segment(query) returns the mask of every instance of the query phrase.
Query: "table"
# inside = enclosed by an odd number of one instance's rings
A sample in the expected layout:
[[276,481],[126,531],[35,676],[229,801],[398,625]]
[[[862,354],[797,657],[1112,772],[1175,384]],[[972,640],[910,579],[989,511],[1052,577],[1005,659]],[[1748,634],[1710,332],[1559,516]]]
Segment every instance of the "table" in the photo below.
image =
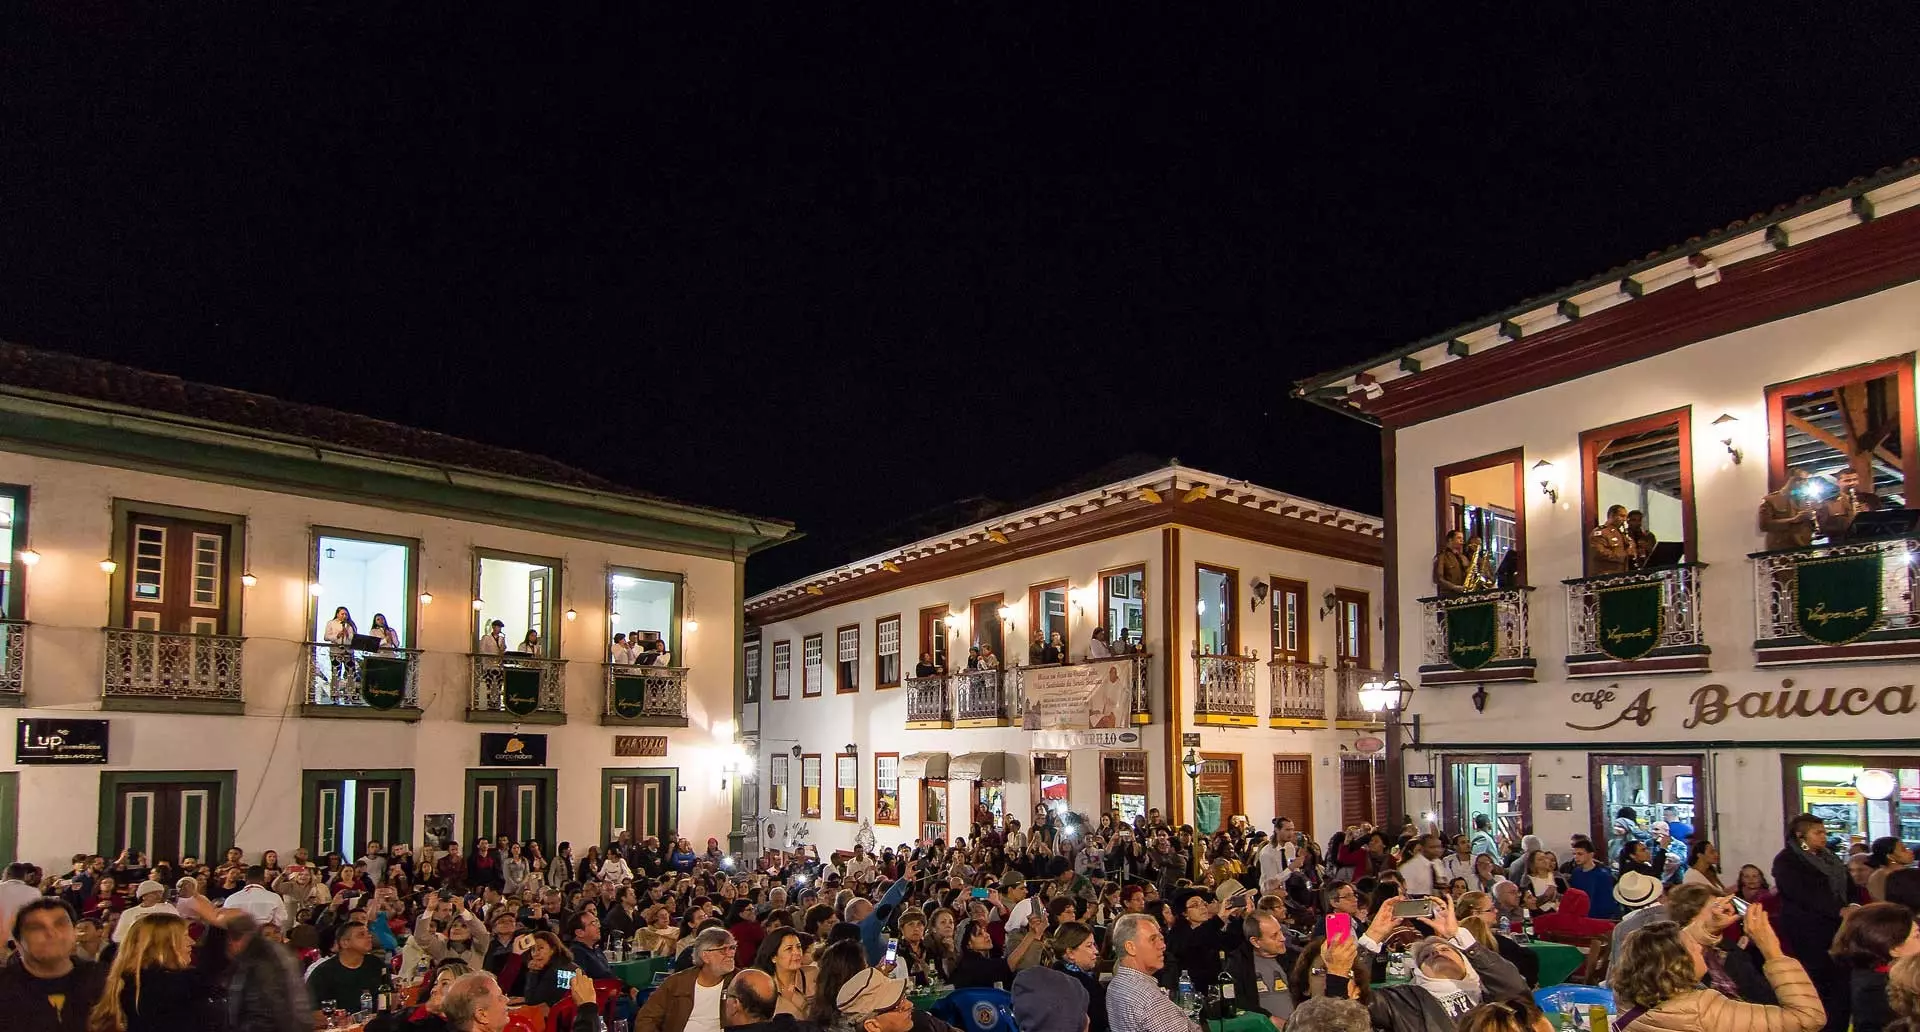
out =
[[908,992],[908,997],[915,1011],[929,1013],[942,1001],[952,994],[950,989],[937,992]]
[[1576,946],[1536,939],[1522,944],[1524,948],[1533,953],[1539,960],[1538,984],[1544,988],[1563,984],[1585,961],[1585,954]]
[[637,989],[649,989],[653,987],[656,975],[670,973],[673,958],[669,956],[658,956],[621,961],[617,963],[612,963],[608,966],[624,984]]
[[1269,1017],[1261,1013],[1244,1011],[1224,1020],[1206,1020],[1201,1023],[1206,1032],[1273,1032],[1274,1027]]

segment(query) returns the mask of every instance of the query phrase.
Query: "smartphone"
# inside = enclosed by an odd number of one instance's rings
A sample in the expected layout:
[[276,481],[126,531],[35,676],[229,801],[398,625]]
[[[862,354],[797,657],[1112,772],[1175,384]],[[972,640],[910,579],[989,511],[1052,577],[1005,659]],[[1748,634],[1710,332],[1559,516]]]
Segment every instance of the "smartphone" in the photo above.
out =
[[1328,915],[1325,920],[1325,939],[1330,942],[1352,939],[1352,928],[1352,919],[1351,915],[1336,912]]
[[976,899],[987,899],[989,895],[989,889],[982,887],[978,887],[971,890],[971,898]]
[[564,968],[556,971],[556,983],[558,988],[565,990],[570,988],[576,973],[574,970]]
[[1236,908],[1245,906],[1247,902],[1253,899],[1255,895],[1255,890],[1248,889],[1233,895],[1228,902],[1229,906]]
[[1744,918],[1748,910],[1749,905],[1747,901],[1736,895],[1731,898],[1731,904],[1734,911],[1739,917]]
[[889,938],[887,944],[883,960],[883,964],[891,964],[897,962],[898,946],[898,938]]
[[1424,897],[1412,899],[1405,899],[1396,904],[1393,909],[1393,917],[1405,919],[1410,918],[1429,919],[1435,914],[1434,903],[1431,899]]

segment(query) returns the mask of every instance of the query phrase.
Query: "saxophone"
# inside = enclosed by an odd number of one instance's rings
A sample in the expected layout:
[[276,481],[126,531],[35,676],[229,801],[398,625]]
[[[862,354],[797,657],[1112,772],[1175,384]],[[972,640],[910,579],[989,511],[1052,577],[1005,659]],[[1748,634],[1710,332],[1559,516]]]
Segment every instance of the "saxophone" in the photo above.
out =
[[1496,586],[1486,549],[1483,545],[1470,549],[1466,557],[1468,568],[1464,585],[1465,591],[1470,593],[1490,590]]

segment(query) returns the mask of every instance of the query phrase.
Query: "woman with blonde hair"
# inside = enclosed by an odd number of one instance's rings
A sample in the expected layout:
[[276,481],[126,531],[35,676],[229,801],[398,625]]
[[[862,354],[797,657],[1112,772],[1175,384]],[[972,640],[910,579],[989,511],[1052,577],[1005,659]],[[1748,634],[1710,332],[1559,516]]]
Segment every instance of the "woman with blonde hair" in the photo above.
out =
[[1888,1004],[1895,1018],[1885,1026],[1886,1032],[1920,1032],[1920,957],[1908,956],[1895,961],[1889,969],[1887,988]]
[[154,913],[130,926],[108,973],[101,996],[88,1016],[88,1032],[192,1032],[220,1026],[220,1015],[213,1005],[209,983],[193,965],[187,921],[178,915]]
[[1609,978],[1621,1013],[1612,1027],[1619,1032],[1812,1032],[1826,1024],[1826,1014],[1816,988],[1799,961],[1786,955],[1762,907],[1750,907],[1746,916],[1746,934],[1765,960],[1763,972],[1781,1004],[1777,1006],[1736,1001],[1700,984],[1709,971],[1698,941],[1673,921],[1654,921],[1627,935]]

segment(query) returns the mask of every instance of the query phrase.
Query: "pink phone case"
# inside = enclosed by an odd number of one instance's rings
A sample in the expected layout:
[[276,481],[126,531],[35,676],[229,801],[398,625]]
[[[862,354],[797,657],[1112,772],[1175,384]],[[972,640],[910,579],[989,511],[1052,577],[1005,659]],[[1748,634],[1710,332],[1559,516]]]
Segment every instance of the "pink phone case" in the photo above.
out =
[[1352,938],[1352,920],[1350,915],[1342,913],[1335,913],[1327,916],[1326,921],[1326,939],[1330,941],[1343,940]]

